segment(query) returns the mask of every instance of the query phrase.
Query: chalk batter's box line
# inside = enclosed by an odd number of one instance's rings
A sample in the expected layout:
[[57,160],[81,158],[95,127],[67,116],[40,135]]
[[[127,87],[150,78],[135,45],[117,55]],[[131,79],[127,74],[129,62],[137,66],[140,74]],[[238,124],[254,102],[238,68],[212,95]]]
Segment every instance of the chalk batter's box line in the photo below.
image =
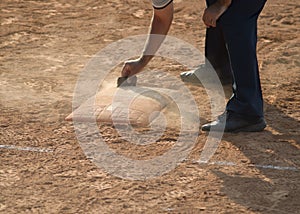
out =
[[11,145],[0,145],[0,149],[16,150],[21,151],[39,152],[42,153],[52,153],[53,151],[53,150],[45,148],[31,147],[23,147]]
[[[0,149],[16,150],[21,151],[39,152],[42,153],[53,153],[53,150],[44,148],[32,147],[22,147],[11,145],[0,145]],[[288,171],[298,171],[300,170],[296,167],[284,166],[264,165],[258,164],[252,164],[247,166],[253,167],[267,169],[279,170]],[[238,164],[237,163],[224,161],[218,161],[216,162],[211,162],[207,163],[197,162],[200,164],[216,165],[221,166],[243,166]]]
[[[297,167],[285,166],[266,165],[256,164],[249,164],[251,165],[247,165],[247,167],[253,167],[265,169],[281,170],[284,171],[299,171],[299,169]],[[204,163],[198,162],[201,164],[215,165],[222,166],[231,166],[235,167],[238,166],[242,167],[244,166],[233,162],[221,161],[217,161],[215,162]]]

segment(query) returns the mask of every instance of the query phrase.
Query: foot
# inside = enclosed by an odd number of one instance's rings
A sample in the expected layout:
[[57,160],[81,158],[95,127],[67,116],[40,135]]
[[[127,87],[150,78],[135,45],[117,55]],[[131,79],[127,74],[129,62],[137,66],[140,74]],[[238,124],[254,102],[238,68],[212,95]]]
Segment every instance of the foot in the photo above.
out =
[[263,117],[256,120],[249,120],[236,115],[231,112],[226,111],[221,115],[219,116],[217,120],[207,124],[203,125],[202,128],[203,131],[210,131],[210,130],[214,131],[235,132],[256,132],[263,131],[266,126],[266,123]]
[[[182,81],[188,83],[190,83],[196,85],[202,85],[202,84],[200,80],[201,78],[203,82],[204,81],[210,83],[216,83],[216,81],[214,81],[214,79],[211,74],[212,71],[213,73],[213,69],[211,68],[207,68],[204,63],[203,65],[199,65],[201,66],[195,70],[190,71],[186,72],[182,72],[180,75]],[[227,85],[231,84],[231,82],[232,82],[230,77],[226,77],[226,78],[219,77],[222,85],[224,86]]]

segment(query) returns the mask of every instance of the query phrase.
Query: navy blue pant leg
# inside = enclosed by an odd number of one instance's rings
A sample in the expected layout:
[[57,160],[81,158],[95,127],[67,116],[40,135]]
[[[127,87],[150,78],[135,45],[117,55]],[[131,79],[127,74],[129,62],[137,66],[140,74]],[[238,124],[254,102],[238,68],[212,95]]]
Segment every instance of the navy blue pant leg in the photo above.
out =
[[233,95],[227,105],[227,109],[248,118],[256,118],[263,117],[263,103],[256,52],[257,36],[257,19],[265,3],[265,0],[234,0],[229,8],[221,17],[218,24],[221,26],[230,59],[234,81],[233,88]]
[[218,26],[214,28],[207,28],[206,32],[205,49],[205,56],[217,73],[220,79],[231,79],[232,77],[231,68],[228,54],[223,34],[221,29],[220,26]]
[[[231,69],[230,64],[229,58],[225,42],[223,33],[221,28],[219,24],[214,28],[207,28],[206,30],[205,47],[205,56],[206,58],[210,63],[216,71],[218,75],[221,79],[231,79],[232,77]],[[207,0],[206,2],[208,7],[209,6],[215,2],[217,0]]]

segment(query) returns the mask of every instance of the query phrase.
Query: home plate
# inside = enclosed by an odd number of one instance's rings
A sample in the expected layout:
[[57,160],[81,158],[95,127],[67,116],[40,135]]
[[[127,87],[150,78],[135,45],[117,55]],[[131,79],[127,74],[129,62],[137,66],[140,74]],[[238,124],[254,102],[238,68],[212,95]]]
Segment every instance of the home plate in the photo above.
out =
[[103,89],[94,96],[90,98],[82,104],[66,118],[67,121],[88,122],[96,122],[107,124],[128,124],[145,127],[150,125],[159,115],[163,110],[171,101],[167,96],[157,90],[145,87],[139,87],[135,86],[133,87],[118,87],[120,88],[112,87]]

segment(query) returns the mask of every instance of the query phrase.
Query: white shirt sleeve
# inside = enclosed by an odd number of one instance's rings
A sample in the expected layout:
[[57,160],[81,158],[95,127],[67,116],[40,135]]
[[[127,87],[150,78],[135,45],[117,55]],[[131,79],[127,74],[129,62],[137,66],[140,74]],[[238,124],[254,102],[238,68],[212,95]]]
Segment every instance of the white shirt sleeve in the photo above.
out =
[[152,4],[154,8],[159,9],[161,9],[165,7],[173,1],[174,0],[152,0]]

